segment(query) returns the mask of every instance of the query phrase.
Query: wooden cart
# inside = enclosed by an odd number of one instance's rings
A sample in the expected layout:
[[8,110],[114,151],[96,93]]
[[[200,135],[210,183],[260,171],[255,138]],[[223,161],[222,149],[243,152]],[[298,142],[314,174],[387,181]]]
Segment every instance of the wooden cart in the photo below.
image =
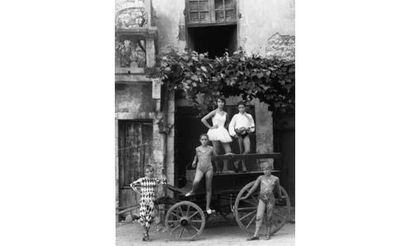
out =
[[[225,217],[232,212],[236,221],[240,228],[250,234],[254,232],[255,228],[256,212],[258,201],[259,190],[257,190],[245,200],[241,200],[251,188],[258,176],[263,175],[262,171],[251,171],[253,172],[238,173],[214,174],[213,181],[212,196],[211,207],[216,210],[217,215]],[[165,224],[169,232],[178,240],[192,240],[200,236],[204,229],[208,216],[204,213],[205,209],[205,192],[204,185],[200,185],[201,188],[192,197],[185,197],[185,195],[191,188],[189,182],[185,187],[179,188],[168,185],[168,189],[172,191],[175,203],[169,205],[166,209]],[[283,227],[290,217],[290,201],[287,193],[283,187],[280,186],[282,197],[276,199],[277,203],[274,212],[271,231],[269,233],[272,235]],[[279,157],[280,153],[272,153],[268,154],[262,154],[232,155],[216,156],[213,160],[241,160],[246,159],[250,160],[263,159],[274,159]],[[280,170],[274,170],[273,174],[280,177]],[[264,221],[261,231],[262,233],[266,232],[265,226],[266,222]]]

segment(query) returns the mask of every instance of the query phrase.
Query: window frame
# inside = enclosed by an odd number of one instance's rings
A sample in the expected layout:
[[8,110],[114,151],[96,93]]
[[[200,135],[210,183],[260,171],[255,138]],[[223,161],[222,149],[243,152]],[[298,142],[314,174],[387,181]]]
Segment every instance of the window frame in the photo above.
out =
[[[215,0],[185,0],[185,12],[186,26],[189,27],[202,26],[225,25],[233,25],[237,24],[239,17],[237,9],[238,3],[237,5],[237,0],[231,0],[233,3],[233,7],[229,8],[226,8],[226,0],[222,0],[222,4],[223,8],[221,9],[215,9]],[[208,2],[209,10],[208,12],[209,18],[205,18],[205,21],[201,21],[201,13],[207,13],[207,11],[201,11],[199,8],[199,2]],[[226,18],[226,11],[233,10],[234,12],[233,20],[227,21]],[[216,18],[216,11],[222,11],[224,16],[222,21],[218,21]],[[193,21],[191,17],[192,11],[198,14],[197,20]],[[191,9],[191,3],[197,2],[197,9]]]

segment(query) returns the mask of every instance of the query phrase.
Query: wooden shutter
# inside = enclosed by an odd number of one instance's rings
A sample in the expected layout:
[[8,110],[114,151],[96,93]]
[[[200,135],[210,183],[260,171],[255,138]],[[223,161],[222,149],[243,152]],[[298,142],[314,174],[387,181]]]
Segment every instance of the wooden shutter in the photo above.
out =
[[213,1],[207,0],[189,0],[187,1],[188,5],[188,19],[190,23],[210,23],[212,22],[211,13],[211,2]]
[[215,21],[216,23],[227,22],[231,22],[236,21],[236,5],[235,0],[214,0],[215,2]]
[[236,0],[186,0],[187,18],[187,25],[206,24],[220,24],[224,23],[229,24],[235,23],[237,19],[236,14]]

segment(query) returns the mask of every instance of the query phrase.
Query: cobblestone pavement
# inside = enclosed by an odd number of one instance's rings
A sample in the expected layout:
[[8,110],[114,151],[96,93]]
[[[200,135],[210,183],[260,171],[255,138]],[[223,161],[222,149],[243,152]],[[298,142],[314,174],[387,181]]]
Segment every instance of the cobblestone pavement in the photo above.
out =
[[295,224],[287,224],[269,240],[250,241],[246,241],[248,235],[241,230],[233,221],[228,222],[224,221],[219,221],[215,223],[207,223],[207,226],[201,236],[194,241],[174,241],[168,233],[164,232],[157,232],[155,228],[151,229],[150,234],[151,242],[144,242],[141,240],[142,236],[142,228],[137,222],[117,224],[116,235],[117,246],[123,246],[152,245],[186,245],[188,244],[193,246],[200,245],[259,245],[294,246]]

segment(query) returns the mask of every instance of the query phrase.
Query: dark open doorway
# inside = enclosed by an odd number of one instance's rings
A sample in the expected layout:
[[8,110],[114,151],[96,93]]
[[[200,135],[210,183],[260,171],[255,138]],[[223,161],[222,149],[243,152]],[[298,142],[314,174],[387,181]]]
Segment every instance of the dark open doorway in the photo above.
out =
[[196,27],[188,28],[188,42],[189,48],[194,50],[200,53],[208,52],[210,58],[218,57],[222,56],[226,50],[231,55],[237,48],[237,25],[225,25],[223,26],[216,26]]

